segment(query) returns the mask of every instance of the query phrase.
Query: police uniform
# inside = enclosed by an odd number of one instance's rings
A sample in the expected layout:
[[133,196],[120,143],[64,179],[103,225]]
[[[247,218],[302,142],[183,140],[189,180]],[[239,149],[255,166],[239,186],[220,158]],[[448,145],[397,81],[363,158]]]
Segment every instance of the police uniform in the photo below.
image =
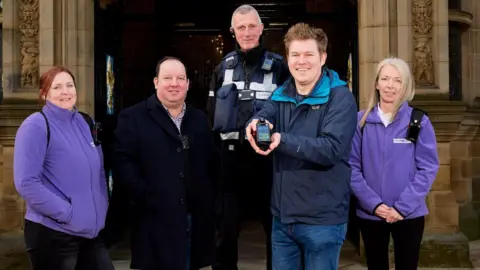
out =
[[267,237],[267,256],[270,262],[270,244],[271,216],[269,206],[272,176],[272,158],[257,155],[246,140],[245,123],[255,114],[262,109],[265,102],[271,95],[276,88],[282,85],[289,75],[288,68],[282,56],[257,47],[254,52],[247,52],[256,55],[252,58],[240,51],[234,51],[225,56],[217,67],[212,82],[209,93],[208,109],[215,133],[217,133],[221,152],[221,174],[217,223],[219,243],[217,256],[218,262],[213,269],[236,269],[238,257],[237,240],[239,233],[242,213],[249,212],[249,214],[256,209],[261,217]]

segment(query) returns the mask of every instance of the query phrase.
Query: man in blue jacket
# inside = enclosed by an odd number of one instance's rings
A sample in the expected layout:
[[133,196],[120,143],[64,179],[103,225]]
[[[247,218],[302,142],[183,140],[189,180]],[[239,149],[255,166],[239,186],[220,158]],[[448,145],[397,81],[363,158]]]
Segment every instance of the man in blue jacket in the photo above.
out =
[[[346,234],[349,208],[351,170],[349,164],[349,154],[352,140],[357,123],[357,108],[355,100],[345,83],[339,79],[337,73],[323,67],[326,60],[327,37],[323,30],[300,23],[291,27],[285,37],[285,43],[289,69],[293,77],[275,91],[263,108],[252,119],[246,129],[247,138],[256,152],[261,155],[268,155],[273,152],[274,164],[274,175],[271,204],[271,210],[274,217],[272,233],[272,253],[273,269],[282,270],[298,269],[298,265],[303,261],[305,269],[338,269],[339,254]],[[258,119],[264,119],[273,133],[265,148],[260,148],[256,141]]]

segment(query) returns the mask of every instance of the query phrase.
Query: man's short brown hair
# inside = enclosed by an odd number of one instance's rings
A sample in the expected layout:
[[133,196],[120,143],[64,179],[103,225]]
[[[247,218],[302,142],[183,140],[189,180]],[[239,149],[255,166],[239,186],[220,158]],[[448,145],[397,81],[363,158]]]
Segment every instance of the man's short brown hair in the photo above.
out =
[[328,39],[326,33],[320,28],[313,27],[305,23],[298,23],[290,27],[284,38],[284,42],[287,56],[289,52],[289,47],[292,42],[296,40],[307,40],[312,39],[316,41],[320,53],[326,52],[327,47],[328,43]]

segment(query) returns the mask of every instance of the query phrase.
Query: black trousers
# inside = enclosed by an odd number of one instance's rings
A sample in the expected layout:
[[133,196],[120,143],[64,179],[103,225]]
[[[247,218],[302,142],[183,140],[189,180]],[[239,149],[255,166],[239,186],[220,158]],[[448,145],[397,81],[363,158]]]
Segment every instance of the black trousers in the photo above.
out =
[[40,224],[25,220],[24,236],[28,254],[29,255],[33,270],[115,270],[107,250],[102,240],[98,237],[92,239],[88,239],[71,235],[53,230]]
[[420,247],[425,225],[425,220],[423,216],[418,218],[406,219],[390,224],[385,221],[376,221],[363,219],[359,219],[359,223],[362,236],[364,243],[368,270],[389,270],[389,247],[390,233],[393,239],[395,263],[395,269],[400,270],[416,270],[418,265]]
[[216,218],[217,236],[217,260],[213,267],[216,270],[237,270],[238,256],[238,239],[243,222],[247,216],[257,216],[261,219],[266,239],[267,270],[271,270],[271,240],[272,218],[270,210],[270,198],[272,179],[272,162],[270,157],[264,157],[257,154],[253,151],[247,141],[245,141],[241,146],[236,142],[228,143],[224,143],[221,148],[222,154],[222,186],[218,200],[218,209]]

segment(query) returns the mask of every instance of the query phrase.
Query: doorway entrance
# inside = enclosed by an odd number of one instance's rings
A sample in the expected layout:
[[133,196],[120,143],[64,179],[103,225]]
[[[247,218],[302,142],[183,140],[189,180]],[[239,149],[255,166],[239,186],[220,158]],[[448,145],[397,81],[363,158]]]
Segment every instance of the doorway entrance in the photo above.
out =
[[[358,51],[357,0],[252,0],[248,2],[229,0],[200,1],[192,0],[163,1],[159,0],[118,0],[102,9],[97,2],[95,9],[95,111],[96,119],[104,124],[104,134],[105,166],[107,171],[111,168],[112,136],[119,111],[133,105],[154,93],[153,81],[157,61],[164,56],[176,56],[185,63],[190,81],[190,88],[186,100],[201,110],[206,110],[209,81],[215,67],[227,53],[233,50],[235,41],[229,31],[233,11],[242,4],[250,4],[258,10],[264,25],[263,41],[265,48],[285,56],[283,37],[290,26],[298,22],[305,22],[323,29],[328,36],[327,61],[326,65],[339,73],[340,78],[351,83],[351,87],[358,101],[358,95],[355,90],[358,89]],[[359,248],[359,235],[352,218],[348,239]]]

